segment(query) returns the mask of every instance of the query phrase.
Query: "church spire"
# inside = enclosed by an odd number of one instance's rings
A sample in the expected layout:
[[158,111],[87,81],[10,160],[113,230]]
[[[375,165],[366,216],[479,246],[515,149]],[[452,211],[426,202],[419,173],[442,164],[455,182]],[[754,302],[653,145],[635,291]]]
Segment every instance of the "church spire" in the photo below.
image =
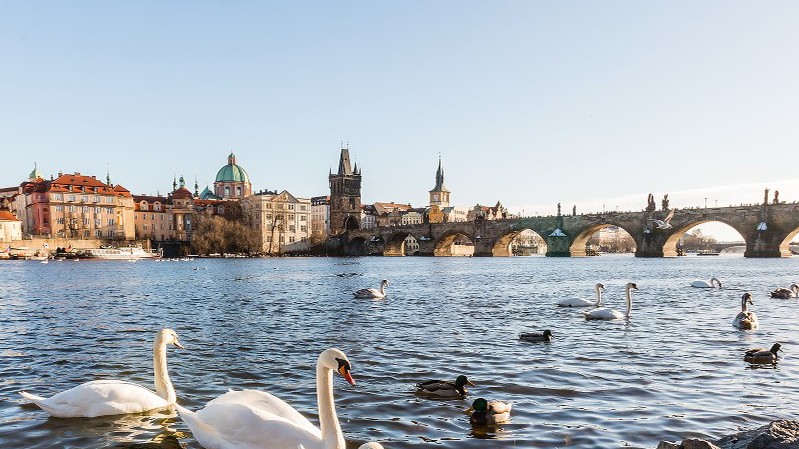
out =
[[350,158],[348,148],[342,148],[341,151],[339,166],[338,171],[338,175],[352,175],[353,173],[350,162]]
[[436,172],[436,176],[435,178],[436,182],[435,187],[430,192],[441,192],[448,191],[444,185],[444,173],[443,171],[441,157],[439,157],[439,161],[438,168]]
[[194,194],[194,197],[199,197],[199,189],[197,177],[195,174]]
[[173,193],[176,189],[177,191],[177,181],[176,174],[173,174]]

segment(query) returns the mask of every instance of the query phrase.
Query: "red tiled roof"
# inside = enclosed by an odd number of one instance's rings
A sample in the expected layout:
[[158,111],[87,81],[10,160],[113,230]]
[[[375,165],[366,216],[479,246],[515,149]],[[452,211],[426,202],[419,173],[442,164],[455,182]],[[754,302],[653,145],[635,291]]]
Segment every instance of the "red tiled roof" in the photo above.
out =
[[21,221],[11,212],[7,210],[0,210],[0,221]]
[[181,199],[185,199],[192,198],[193,194],[189,190],[184,187],[180,187],[172,193],[172,197],[174,198]]

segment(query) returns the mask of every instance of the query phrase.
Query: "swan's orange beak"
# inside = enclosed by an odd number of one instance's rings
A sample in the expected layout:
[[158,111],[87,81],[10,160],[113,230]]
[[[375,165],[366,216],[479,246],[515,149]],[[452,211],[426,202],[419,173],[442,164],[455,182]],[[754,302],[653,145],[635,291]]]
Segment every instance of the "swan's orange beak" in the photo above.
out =
[[338,370],[338,371],[342,376],[351,386],[355,386],[355,381],[352,377],[349,371],[345,366],[341,366]]
[[177,341],[176,341],[173,343],[175,347],[181,349],[185,349],[184,346]]

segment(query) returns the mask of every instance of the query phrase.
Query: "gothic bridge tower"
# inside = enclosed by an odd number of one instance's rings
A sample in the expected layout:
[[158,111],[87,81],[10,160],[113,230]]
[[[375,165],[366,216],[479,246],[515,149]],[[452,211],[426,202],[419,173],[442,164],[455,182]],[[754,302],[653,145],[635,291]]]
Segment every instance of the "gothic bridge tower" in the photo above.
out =
[[330,226],[332,235],[338,235],[350,230],[356,230],[360,228],[361,214],[361,173],[358,169],[357,164],[352,169],[348,148],[342,148],[337,174],[329,173],[330,197]]

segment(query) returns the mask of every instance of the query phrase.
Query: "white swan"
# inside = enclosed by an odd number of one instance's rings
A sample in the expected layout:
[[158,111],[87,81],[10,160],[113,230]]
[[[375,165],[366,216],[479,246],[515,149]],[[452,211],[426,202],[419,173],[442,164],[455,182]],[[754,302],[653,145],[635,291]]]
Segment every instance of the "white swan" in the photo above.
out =
[[390,284],[386,279],[381,281],[380,289],[368,288],[359,289],[353,293],[354,297],[359,298],[374,298],[379,299],[385,297],[385,288]]
[[557,305],[560,307],[586,307],[593,306],[598,308],[601,304],[601,293],[604,288],[604,285],[598,282],[595,286],[596,298],[595,302],[590,300],[579,298],[569,298],[558,301]]
[[714,288],[716,283],[718,284],[718,288],[722,288],[722,284],[720,280],[716,277],[712,277],[709,281],[699,280],[695,280],[691,282],[691,287],[702,288]]
[[167,407],[175,403],[176,395],[168,374],[166,359],[166,348],[169,343],[183,349],[175,332],[170,329],[162,329],[156,336],[153,349],[154,378],[156,392],[132,383],[116,380],[101,380],[88,382],[46,398],[21,391],[21,395],[38,405],[52,416],[61,418],[82,417],[92,417],[121,414],[136,413]]
[[632,290],[638,290],[637,285],[631,282],[626,284],[626,298],[627,306],[626,313],[623,314],[619,311],[608,308],[596,309],[583,311],[585,318],[591,320],[616,320],[629,318],[632,307]]
[[758,329],[759,325],[757,317],[755,313],[751,311],[748,311],[748,304],[753,304],[752,295],[747,292],[742,295],[741,310],[734,319],[732,325],[737,328],[745,330],[754,330]]
[[[333,348],[323,351],[318,358],[316,372],[318,409],[320,428],[315,426],[287,403],[269,393],[253,390],[231,391],[211,401],[201,410],[194,413],[176,404],[179,414],[200,444],[208,449],[296,449],[300,446],[307,449],[345,449],[346,445],[335,410],[333,394],[333,370],[338,372],[352,385],[356,384],[350,374],[350,363],[342,351]],[[366,443],[360,449],[378,449],[383,447],[377,443]]]

